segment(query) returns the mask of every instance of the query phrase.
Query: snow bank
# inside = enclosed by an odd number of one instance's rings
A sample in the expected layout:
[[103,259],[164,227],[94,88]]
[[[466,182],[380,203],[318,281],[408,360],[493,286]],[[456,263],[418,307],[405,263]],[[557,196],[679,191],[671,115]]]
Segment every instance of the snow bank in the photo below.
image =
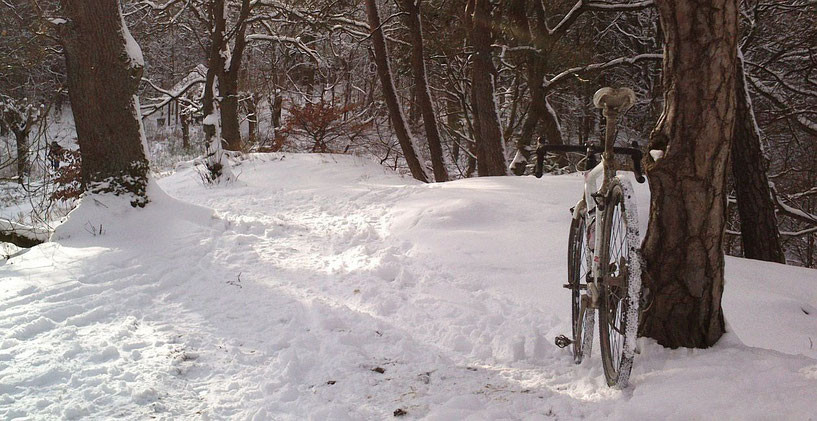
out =
[[51,237],[51,241],[74,245],[83,244],[107,244],[134,241],[140,238],[148,238],[153,241],[171,238],[176,233],[184,232],[188,225],[209,226],[214,218],[213,210],[177,200],[169,196],[151,179],[148,184],[147,191],[150,202],[142,209],[131,206],[129,197],[114,195],[110,193],[89,195],[82,198],[78,206],[69,213],[65,221],[58,225]]
[[[582,177],[496,177],[428,185],[400,177],[365,159],[341,155],[254,155],[235,168],[240,180],[228,186],[204,187],[194,169],[186,168],[159,182],[173,196],[208,208],[199,208],[156,193],[145,210],[135,210],[104,197],[101,204],[84,202],[59,230],[59,242],[42,244],[0,265],[0,418],[30,417],[52,419],[109,418],[331,420],[390,419],[400,412],[407,419],[810,419],[817,396],[817,355],[807,340],[817,338],[817,271],[728,258],[724,308],[731,332],[712,350],[666,350],[643,339],[627,391],[606,388],[598,353],[581,366],[573,366],[569,352],[552,345],[554,335],[569,332],[568,292],[563,288],[569,209],[575,202]],[[85,227],[102,225],[103,236],[92,236]],[[643,205],[648,193],[642,185],[636,193]]]

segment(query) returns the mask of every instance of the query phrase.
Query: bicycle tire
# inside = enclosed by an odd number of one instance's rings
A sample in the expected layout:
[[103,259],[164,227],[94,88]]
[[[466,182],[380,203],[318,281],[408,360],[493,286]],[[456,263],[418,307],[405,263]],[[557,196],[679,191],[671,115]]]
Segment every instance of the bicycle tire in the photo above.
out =
[[599,253],[602,280],[599,284],[599,323],[600,347],[605,376],[609,386],[617,388],[627,387],[632,366],[636,346],[641,288],[641,264],[639,248],[640,239],[638,227],[637,212],[631,186],[628,181],[617,177],[612,181],[606,202],[603,216],[602,241]]
[[585,353],[589,355],[592,345],[595,310],[587,308],[582,308],[581,301],[582,297],[581,288],[582,283],[586,286],[586,281],[589,268],[589,258],[588,254],[585,217],[582,215],[572,220],[568,240],[568,285],[571,292],[572,326],[573,341],[572,346],[574,363],[579,364],[583,361]]

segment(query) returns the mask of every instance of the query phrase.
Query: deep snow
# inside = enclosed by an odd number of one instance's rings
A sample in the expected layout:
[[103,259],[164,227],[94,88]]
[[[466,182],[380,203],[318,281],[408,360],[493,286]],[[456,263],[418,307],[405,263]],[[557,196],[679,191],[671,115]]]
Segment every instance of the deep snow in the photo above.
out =
[[[643,339],[627,391],[607,389],[597,354],[580,366],[572,365],[569,351],[554,347],[552,337],[569,331],[569,296],[563,285],[569,212],[581,188],[581,176],[481,178],[426,185],[402,178],[365,159],[341,155],[253,155],[233,168],[239,180],[228,186],[204,187],[194,168],[183,168],[171,176],[150,187],[154,202],[136,212],[113,197],[84,202],[54,236],[56,240],[23,252],[0,265],[0,419],[172,419],[337,420],[390,419],[398,408],[406,412],[404,419],[454,420],[547,419],[817,419],[817,346],[817,271],[728,257],[724,309],[731,332],[710,350],[666,350]],[[646,187],[636,185],[646,222]]]

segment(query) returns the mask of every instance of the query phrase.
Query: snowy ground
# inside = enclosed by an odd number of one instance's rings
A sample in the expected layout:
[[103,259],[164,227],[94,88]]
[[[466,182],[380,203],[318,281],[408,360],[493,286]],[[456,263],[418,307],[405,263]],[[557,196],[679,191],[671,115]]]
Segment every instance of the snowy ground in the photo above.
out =
[[58,241],[36,247],[0,264],[0,419],[168,419],[337,420],[392,419],[396,410],[406,411],[402,419],[454,420],[647,419],[817,419],[817,271],[729,258],[724,306],[731,332],[712,350],[668,350],[644,340],[627,391],[606,388],[598,354],[581,366],[572,365],[569,351],[554,347],[552,337],[569,331],[568,293],[563,288],[568,211],[582,184],[579,176],[480,178],[426,186],[390,173],[374,163],[347,156],[257,155],[234,170],[242,175],[234,186],[204,187],[191,167],[158,182],[171,198],[151,186],[154,202],[138,213],[112,199],[84,203],[57,232]]

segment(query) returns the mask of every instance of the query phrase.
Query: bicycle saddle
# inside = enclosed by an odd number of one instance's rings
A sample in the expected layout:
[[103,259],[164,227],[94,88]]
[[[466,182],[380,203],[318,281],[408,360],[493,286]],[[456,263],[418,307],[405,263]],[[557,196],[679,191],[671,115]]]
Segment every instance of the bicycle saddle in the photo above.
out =
[[611,110],[614,114],[618,114],[626,112],[634,104],[636,99],[635,94],[631,88],[618,88],[604,87],[595,92],[593,99],[594,107],[603,109],[605,118]]

